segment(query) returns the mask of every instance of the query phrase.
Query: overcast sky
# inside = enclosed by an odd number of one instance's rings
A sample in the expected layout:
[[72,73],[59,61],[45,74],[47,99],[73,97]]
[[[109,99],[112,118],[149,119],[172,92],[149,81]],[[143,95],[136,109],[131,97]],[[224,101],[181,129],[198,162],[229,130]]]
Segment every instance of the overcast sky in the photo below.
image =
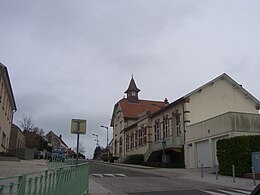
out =
[[[42,1],[34,0],[0,0],[0,62],[7,66],[18,110],[14,117],[14,123],[19,125],[22,115],[32,116],[36,126],[43,128],[46,133],[52,129],[57,135],[62,134],[65,142],[72,148],[76,146],[76,136],[70,133],[70,122],[72,118],[80,118],[88,120],[87,134],[79,138],[87,148],[86,156],[92,158],[95,146],[93,133],[99,134],[100,146],[106,146],[106,130],[99,127],[102,125],[109,126],[114,104],[123,97],[133,73],[137,85],[141,90],[139,97],[143,99],[162,100],[166,97],[171,102],[193,90],[225,72],[257,98],[260,99],[259,85],[260,81],[260,1],[240,0],[220,0],[216,1],[202,0],[110,0],[91,1],[83,0],[46,0]],[[109,137],[112,138],[112,128],[109,128]]]

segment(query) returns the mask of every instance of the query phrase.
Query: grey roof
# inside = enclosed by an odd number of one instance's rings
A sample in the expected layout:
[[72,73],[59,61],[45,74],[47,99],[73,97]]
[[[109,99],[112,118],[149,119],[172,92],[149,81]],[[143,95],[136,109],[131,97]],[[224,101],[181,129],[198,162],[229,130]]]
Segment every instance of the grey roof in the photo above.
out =
[[141,90],[139,89],[138,89],[133,78],[133,75],[130,82],[128,89],[123,93],[128,93],[129,91],[133,91],[138,92]]

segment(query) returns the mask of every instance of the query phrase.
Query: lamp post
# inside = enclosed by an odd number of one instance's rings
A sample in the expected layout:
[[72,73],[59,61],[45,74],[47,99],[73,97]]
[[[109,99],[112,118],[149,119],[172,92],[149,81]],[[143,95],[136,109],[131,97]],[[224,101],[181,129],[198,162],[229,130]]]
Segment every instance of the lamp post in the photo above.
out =
[[98,135],[97,134],[93,134],[93,136],[96,136],[96,140],[93,141],[96,141],[96,147],[100,146],[99,145]]
[[162,167],[165,167],[165,150],[166,142],[164,139],[162,142],[163,151],[162,162]]
[[108,157],[108,162],[109,160],[109,155],[108,142],[108,127],[106,126],[101,125],[101,127],[107,129],[107,149],[108,155],[107,153]]

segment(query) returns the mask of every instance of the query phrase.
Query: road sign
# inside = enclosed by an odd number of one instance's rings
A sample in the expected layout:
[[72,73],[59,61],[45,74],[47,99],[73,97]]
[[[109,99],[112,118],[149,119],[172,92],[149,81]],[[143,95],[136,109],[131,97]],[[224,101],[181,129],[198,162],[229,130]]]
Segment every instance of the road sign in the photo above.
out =
[[86,134],[86,120],[80,119],[72,119],[71,122],[71,133],[74,134]]

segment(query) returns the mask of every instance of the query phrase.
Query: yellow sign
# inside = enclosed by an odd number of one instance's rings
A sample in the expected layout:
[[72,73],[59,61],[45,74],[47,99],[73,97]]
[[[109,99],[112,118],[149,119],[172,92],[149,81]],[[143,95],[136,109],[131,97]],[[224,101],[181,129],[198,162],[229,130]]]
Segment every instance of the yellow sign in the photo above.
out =
[[77,133],[82,134],[86,134],[86,120],[80,119],[72,119],[71,124],[71,133],[74,134],[79,134]]

